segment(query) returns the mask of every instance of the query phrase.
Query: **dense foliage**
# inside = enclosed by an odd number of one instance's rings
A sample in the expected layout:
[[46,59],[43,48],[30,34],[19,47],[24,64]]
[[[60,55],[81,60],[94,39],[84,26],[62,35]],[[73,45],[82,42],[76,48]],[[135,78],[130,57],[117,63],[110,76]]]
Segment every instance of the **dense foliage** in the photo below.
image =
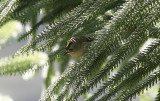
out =
[[[21,34],[18,38],[18,42],[30,38],[27,44],[20,49],[14,56],[9,58],[0,60],[0,75],[13,74],[20,74],[28,70],[39,70],[42,68],[34,69],[35,65],[43,67],[48,64],[48,73],[45,82],[46,88],[39,101],[46,101],[53,100],[62,101],[60,100],[69,101],[77,100],[81,96],[93,92],[90,96],[85,99],[88,101],[110,101],[111,99],[115,101],[125,101],[134,97],[142,93],[146,89],[150,88],[159,82],[160,74],[159,64],[160,62],[160,38],[159,40],[160,32],[160,0],[0,0],[0,27],[2,28],[5,24],[7,22],[11,20],[17,20],[24,24],[22,25],[30,24],[31,28],[28,32]],[[64,56],[65,46],[67,40],[74,36],[79,36],[82,35],[95,37],[96,41],[94,41],[89,51],[79,60],[70,65],[70,63],[73,59],[69,56]],[[54,62],[60,62],[59,66],[61,74],[55,82],[51,82],[52,78],[56,71],[53,67]],[[45,26],[44,30],[39,33],[37,31],[42,25]],[[160,89],[155,100],[160,101]],[[143,46],[146,42],[150,43],[146,46]],[[0,34],[0,40],[3,38]],[[43,60],[43,64],[39,62]],[[48,55],[44,55],[45,52]]]

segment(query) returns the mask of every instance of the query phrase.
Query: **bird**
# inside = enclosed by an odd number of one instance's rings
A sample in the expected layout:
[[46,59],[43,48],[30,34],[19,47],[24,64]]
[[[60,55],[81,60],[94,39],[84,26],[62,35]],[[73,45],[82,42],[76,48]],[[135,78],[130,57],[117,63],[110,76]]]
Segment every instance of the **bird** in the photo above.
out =
[[68,54],[77,59],[79,59],[82,55],[83,57],[84,53],[86,53],[89,49],[91,45],[91,44],[94,40],[95,39],[89,36],[75,36],[77,37],[72,37],[68,40],[66,45],[65,48],[66,52],[65,50],[65,54]]

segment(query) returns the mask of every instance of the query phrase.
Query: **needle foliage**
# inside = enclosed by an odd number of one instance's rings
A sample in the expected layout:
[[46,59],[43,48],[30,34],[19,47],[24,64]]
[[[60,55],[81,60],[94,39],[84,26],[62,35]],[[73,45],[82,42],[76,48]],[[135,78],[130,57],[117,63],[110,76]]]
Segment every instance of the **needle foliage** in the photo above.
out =
[[[45,81],[46,87],[39,101],[75,101],[83,95],[91,93],[89,97],[85,98],[86,101],[108,101],[112,100],[117,101],[126,101],[135,97],[143,93],[144,90],[151,88],[159,82],[160,76],[160,70],[159,68],[160,62],[160,1],[158,0],[5,0],[1,0],[0,5],[0,27],[3,27],[5,23],[11,20],[17,20],[25,25],[29,23],[32,28],[18,37],[19,42],[30,38],[30,41],[18,51],[14,57],[2,60],[4,64],[0,65],[0,74],[9,74],[17,72],[24,72],[28,69],[32,69],[34,65],[38,65],[38,59],[42,58],[35,59],[37,58],[28,58],[26,54],[30,54],[36,57],[33,53],[38,51],[46,53],[48,58],[46,60],[45,64],[49,65],[48,73]],[[71,66],[70,63],[73,59],[69,55],[64,56],[66,42],[73,36],[79,36],[81,35],[90,36],[95,38],[95,40],[92,44],[90,49],[80,60],[73,62]],[[59,62],[60,76],[53,82],[51,82],[53,77],[56,75],[56,70],[52,64]],[[159,91],[155,100],[159,101],[160,97],[160,90]],[[22,58],[23,53],[26,58],[20,61],[16,58]],[[37,31],[42,26],[46,27],[41,31]],[[28,61],[24,65],[22,64],[25,60]],[[39,66],[44,67],[44,64]],[[19,65],[16,65],[18,61]],[[23,67],[20,70],[19,67]]]

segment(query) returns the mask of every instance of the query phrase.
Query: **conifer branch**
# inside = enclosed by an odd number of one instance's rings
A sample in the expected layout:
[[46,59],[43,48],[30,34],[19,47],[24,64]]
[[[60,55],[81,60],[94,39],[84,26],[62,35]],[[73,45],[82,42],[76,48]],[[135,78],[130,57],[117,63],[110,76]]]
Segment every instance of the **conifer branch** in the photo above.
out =
[[47,65],[47,62],[48,58],[46,54],[39,52],[36,52],[27,54],[16,55],[12,57],[6,58],[2,58],[0,61],[0,75],[6,75],[11,74],[9,75],[16,74],[21,74],[27,71],[27,70],[31,70],[33,71],[40,68],[41,67],[43,67],[46,63]]
[[159,101],[160,99],[160,90],[159,88],[158,93],[156,97],[155,101]]
[[[129,75],[135,72],[136,73],[139,73],[134,71],[136,71],[136,69],[141,67],[141,64],[144,64],[142,63],[147,61],[146,59],[150,58],[150,56],[156,57],[154,56],[159,52],[154,53],[154,55],[151,55],[153,51],[158,49],[159,50],[160,41],[158,40],[156,41],[151,45],[146,50],[135,57],[136,58],[132,60],[114,76],[105,83],[104,82],[104,86],[101,86],[101,88],[97,90],[97,91],[92,97],[88,99],[88,101],[92,101],[93,100],[99,96],[100,93],[101,95],[103,91],[104,92],[107,88],[111,88],[118,84],[118,83],[124,81],[122,80],[128,76],[133,77]],[[107,96],[104,97],[104,99],[111,98],[108,96],[110,96],[114,93],[118,91],[120,88],[121,87],[125,87],[124,85],[122,86],[122,83],[120,87],[118,85],[117,88],[113,89],[113,91],[110,91],[108,95],[107,93]],[[145,70],[147,68],[141,68],[144,69],[144,70],[143,73],[141,74],[144,75],[142,74],[144,73],[149,74],[146,72],[144,72]],[[149,68],[151,69],[155,69],[157,66],[154,66],[155,68],[152,68],[152,66]],[[124,84],[126,83],[126,85],[128,81],[126,79],[126,82]],[[157,59],[153,60],[156,61],[157,61]],[[139,77],[143,77],[144,76],[141,76]],[[150,62],[148,63],[149,65],[150,63]],[[145,65],[148,66],[147,64]],[[151,72],[150,70],[148,71]],[[134,74],[136,75],[138,74]],[[147,56],[149,57],[146,57]],[[141,72],[141,69],[140,70]]]
[[124,94],[122,98],[122,99],[116,101],[124,101],[128,100],[132,98],[136,95],[138,95],[144,90],[149,88],[155,84],[156,82],[157,84],[157,82],[160,77],[160,71],[158,70],[154,72],[150,75],[143,81],[141,82],[134,88],[124,92],[121,92]]
[[9,19],[9,14],[11,14],[14,10],[16,7],[16,3],[20,0],[9,0],[11,1],[6,1],[6,4],[2,5],[3,11],[1,8],[0,17],[0,23],[1,21],[0,26],[2,26],[7,19],[8,17]]

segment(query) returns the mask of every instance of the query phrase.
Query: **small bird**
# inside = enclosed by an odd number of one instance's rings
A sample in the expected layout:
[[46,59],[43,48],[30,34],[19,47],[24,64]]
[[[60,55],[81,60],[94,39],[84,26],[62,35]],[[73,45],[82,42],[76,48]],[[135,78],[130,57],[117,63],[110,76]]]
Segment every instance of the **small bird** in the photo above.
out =
[[78,59],[82,56],[83,56],[85,52],[87,52],[91,44],[92,41],[93,43],[94,38],[89,37],[85,36],[76,36],[78,37],[73,37],[68,40],[66,46],[65,45],[66,53],[64,54],[69,54],[73,57]]

